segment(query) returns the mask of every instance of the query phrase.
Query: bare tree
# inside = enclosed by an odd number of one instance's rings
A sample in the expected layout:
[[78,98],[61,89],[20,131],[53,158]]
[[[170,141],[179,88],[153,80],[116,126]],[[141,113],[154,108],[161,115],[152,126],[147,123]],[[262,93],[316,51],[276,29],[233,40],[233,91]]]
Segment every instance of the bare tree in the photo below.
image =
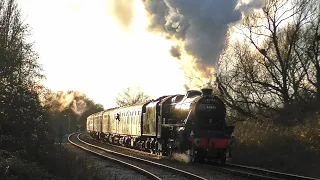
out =
[[136,104],[145,102],[151,98],[143,92],[140,88],[128,87],[129,88],[124,88],[120,94],[119,92],[116,98],[116,102],[118,106],[123,106],[134,105]]
[[313,9],[309,13],[309,17],[310,21],[304,27],[300,34],[301,37],[294,48],[294,50],[300,63],[301,63],[303,69],[307,76],[307,80],[312,87],[308,89],[310,94],[315,94],[318,104],[320,101],[320,28],[320,2],[313,2]]
[[312,0],[293,1],[285,0],[266,0],[261,10],[253,13],[245,17],[243,22],[238,28],[241,33],[245,37],[245,41],[235,43],[229,47],[220,65],[220,73],[218,76],[219,89],[227,104],[232,108],[242,115],[256,117],[257,115],[265,117],[274,117],[275,114],[283,114],[288,115],[291,108],[299,102],[306,100],[306,92],[309,88],[305,81],[308,74],[308,70],[304,69],[298,55],[295,50],[299,41],[301,41],[301,33],[306,24],[313,20],[311,17],[315,15],[313,6],[316,1]]

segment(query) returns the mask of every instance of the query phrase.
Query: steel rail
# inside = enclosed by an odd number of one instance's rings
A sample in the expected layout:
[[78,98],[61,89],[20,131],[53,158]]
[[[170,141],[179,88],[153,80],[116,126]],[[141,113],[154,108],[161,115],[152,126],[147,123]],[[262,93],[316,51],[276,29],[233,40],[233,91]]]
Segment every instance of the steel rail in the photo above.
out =
[[[113,158],[97,152],[91,150],[80,145],[76,144],[76,143],[71,141],[71,136],[72,136],[78,133],[73,133],[68,136],[68,141],[73,145],[86,151],[98,156],[103,157],[107,159],[117,163],[121,165],[123,165],[131,169],[132,169],[148,178],[156,180],[161,180],[161,178],[153,174],[152,173],[141,168],[126,162]],[[79,133],[77,137],[78,139],[79,141],[80,139],[79,137],[81,133]]]
[[320,179],[315,178],[311,177],[303,176],[292,174],[279,172],[265,169],[254,167],[247,166],[235,164],[229,163],[228,163],[223,166],[234,168],[238,168],[240,169],[254,171],[265,174],[270,175],[281,178],[289,179],[293,179],[310,180],[320,180]]
[[[128,155],[117,152],[103,148],[99,146],[94,145],[84,141],[84,140],[79,139],[79,141],[81,141],[83,143],[96,148],[104,151],[110,153],[120,156],[136,160],[146,163],[150,164],[151,165],[156,166],[169,170],[173,172],[176,172],[185,177],[193,179],[205,180],[206,178],[200,176],[189,172],[172,167],[162,164],[145,159]],[[83,133],[81,133],[77,136],[79,136]]]
[[[311,177],[303,176],[292,174],[279,172],[260,168],[247,166],[234,164],[229,163],[223,164],[225,165],[220,164],[214,165],[215,169],[217,169],[227,173],[231,173],[239,176],[248,177],[255,179],[274,180],[292,179],[293,180],[299,179],[304,180],[320,180],[320,179]],[[129,148],[120,146],[107,143],[109,145],[116,147],[139,152],[145,152],[143,151],[136,150]],[[101,143],[101,142],[92,138],[90,139],[92,140]],[[160,158],[162,156],[156,155]]]

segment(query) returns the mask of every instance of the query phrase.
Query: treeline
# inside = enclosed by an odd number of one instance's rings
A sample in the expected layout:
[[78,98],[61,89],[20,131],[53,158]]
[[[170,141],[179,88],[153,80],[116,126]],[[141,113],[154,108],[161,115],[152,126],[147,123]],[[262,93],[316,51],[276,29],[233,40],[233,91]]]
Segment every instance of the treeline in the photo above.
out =
[[319,29],[320,25],[320,2],[316,0],[265,0],[261,9],[253,11],[244,15],[243,22],[236,26],[235,31],[241,34],[245,38],[235,42],[231,42],[225,51],[220,62],[218,78],[220,92],[228,106],[233,110],[229,114],[234,117],[249,117],[255,119],[274,119],[278,116],[277,121],[282,123],[295,122],[303,122],[308,113],[320,110],[320,33]]
[[235,26],[233,30],[241,34],[241,39],[234,42],[229,42],[228,46],[223,53],[219,66],[217,77],[218,86],[217,91],[228,106],[228,119],[236,122],[235,135],[238,141],[234,151],[233,162],[297,174],[316,177],[320,176],[318,169],[320,160],[320,65],[320,1],[316,0],[264,0],[261,9],[257,9],[245,14],[241,23]]
[[[37,62],[38,57],[37,53],[33,50],[33,44],[27,40],[30,33],[28,25],[24,24],[17,3],[13,0],[1,0],[0,3],[0,179],[98,179],[102,176],[100,172],[85,159],[78,159],[66,149],[61,146],[54,145],[54,138],[56,135],[57,126],[62,126],[65,134],[79,130],[77,125],[81,125],[81,129],[85,128],[85,119],[87,115],[97,111],[103,109],[102,105],[98,105],[81,93],[72,91],[64,93],[60,92],[54,93],[49,91],[40,84],[40,80],[44,78],[41,67]],[[68,95],[67,101],[63,98]]]

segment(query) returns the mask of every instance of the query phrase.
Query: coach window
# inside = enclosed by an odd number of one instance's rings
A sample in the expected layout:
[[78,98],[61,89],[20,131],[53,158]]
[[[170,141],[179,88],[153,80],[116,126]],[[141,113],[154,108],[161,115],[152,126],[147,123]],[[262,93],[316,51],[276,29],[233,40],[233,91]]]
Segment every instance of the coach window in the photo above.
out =
[[129,112],[128,121],[128,125],[130,123],[131,117],[131,112]]
[[126,115],[126,124],[128,124],[129,114],[129,112],[127,112]]
[[129,114],[128,119],[128,123],[129,125],[130,121],[131,116],[129,111],[128,116]]
[[128,120],[128,124],[130,124],[131,118],[131,114],[129,112]]

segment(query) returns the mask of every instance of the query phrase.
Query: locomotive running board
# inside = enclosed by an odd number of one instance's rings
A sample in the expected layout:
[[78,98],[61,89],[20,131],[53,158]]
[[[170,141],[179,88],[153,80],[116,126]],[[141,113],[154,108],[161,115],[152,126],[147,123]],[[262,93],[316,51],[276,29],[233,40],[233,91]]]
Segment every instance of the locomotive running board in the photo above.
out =
[[160,126],[165,127],[183,127],[186,125],[182,123],[183,124],[163,124]]

